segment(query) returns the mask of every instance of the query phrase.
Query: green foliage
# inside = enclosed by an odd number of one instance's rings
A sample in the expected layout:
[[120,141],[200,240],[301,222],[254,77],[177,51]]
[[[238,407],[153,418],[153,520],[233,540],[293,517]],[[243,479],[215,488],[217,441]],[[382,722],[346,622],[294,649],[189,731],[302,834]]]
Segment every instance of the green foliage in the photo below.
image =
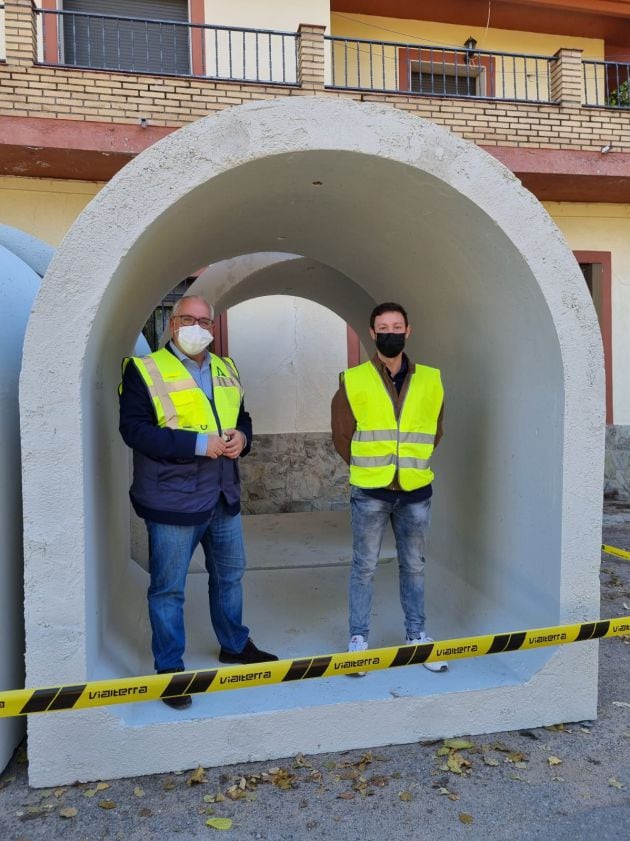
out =
[[612,106],[630,108],[630,80],[627,80],[619,85],[616,90],[610,91],[608,97],[608,104]]

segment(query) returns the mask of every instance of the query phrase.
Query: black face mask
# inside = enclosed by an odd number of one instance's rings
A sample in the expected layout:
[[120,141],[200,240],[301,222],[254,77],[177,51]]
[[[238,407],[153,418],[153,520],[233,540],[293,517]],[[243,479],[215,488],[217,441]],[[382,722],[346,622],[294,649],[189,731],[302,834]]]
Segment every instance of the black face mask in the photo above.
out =
[[404,333],[376,333],[376,346],[379,352],[384,356],[388,358],[393,358],[399,355],[404,349],[406,337]]

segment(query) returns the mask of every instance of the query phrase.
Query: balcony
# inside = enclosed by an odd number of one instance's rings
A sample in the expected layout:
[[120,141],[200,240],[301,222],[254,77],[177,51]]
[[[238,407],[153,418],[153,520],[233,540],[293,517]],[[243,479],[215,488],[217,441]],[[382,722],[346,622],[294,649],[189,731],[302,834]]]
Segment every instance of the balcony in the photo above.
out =
[[[269,85],[298,86],[300,33],[191,23],[186,20],[149,19],[34,8],[38,63],[60,67],[181,77]],[[478,50],[473,39],[461,48],[332,36],[324,38],[327,89],[419,97],[443,97],[451,99],[487,99],[511,102],[558,103],[562,100],[553,78],[557,73],[558,56],[497,52]],[[630,109],[630,64],[586,60],[582,61],[581,104],[597,108]],[[0,2],[0,37],[4,3]]]
[[151,19],[34,8],[38,45],[38,57],[41,63],[72,68],[117,71],[165,76],[189,76],[251,83],[297,85],[298,33],[256,29],[195,24],[180,20]]

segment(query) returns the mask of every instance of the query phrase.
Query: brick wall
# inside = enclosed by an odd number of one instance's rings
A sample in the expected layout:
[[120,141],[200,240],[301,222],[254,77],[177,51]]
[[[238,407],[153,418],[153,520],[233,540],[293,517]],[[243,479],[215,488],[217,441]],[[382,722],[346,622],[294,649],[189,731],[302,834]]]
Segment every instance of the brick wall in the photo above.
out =
[[131,73],[68,69],[32,63],[34,53],[30,4],[24,0],[8,0],[6,14],[7,36],[7,61],[0,63],[0,116],[54,118],[107,123],[137,124],[142,117],[155,126],[178,127],[215,111],[248,102],[285,96],[324,95],[387,104],[419,115],[447,127],[460,136],[484,146],[525,147],[529,148],[598,151],[611,142],[618,151],[630,150],[630,114],[611,110],[586,108],[580,105],[580,52],[575,50],[559,50],[552,83],[561,104],[513,103],[495,100],[467,100],[339,91],[324,88],[324,49],[323,28],[305,24],[301,26],[298,64],[301,75],[301,86],[287,86],[217,82],[196,78],[174,78]]

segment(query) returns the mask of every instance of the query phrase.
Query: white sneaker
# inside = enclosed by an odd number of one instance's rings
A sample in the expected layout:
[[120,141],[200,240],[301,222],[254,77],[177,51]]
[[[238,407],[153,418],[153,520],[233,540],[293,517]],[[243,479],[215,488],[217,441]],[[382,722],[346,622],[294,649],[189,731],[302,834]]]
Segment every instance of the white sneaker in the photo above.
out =
[[[358,652],[366,650],[368,648],[368,644],[362,635],[355,635],[351,637],[348,647],[348,652]],[[367,671],[359,671],[350,675],[351,676],[365,676]]]
[[[429,670],[433,672],[443,672],[448,670],[448,665],[446,661],[432,661],[430,662],[424,662],[422,665]],[[434,640],[424,632],[421,632],[419,637],[411,639],[406,638],[405,644],[410,645],[417,645],[435,642]]]

